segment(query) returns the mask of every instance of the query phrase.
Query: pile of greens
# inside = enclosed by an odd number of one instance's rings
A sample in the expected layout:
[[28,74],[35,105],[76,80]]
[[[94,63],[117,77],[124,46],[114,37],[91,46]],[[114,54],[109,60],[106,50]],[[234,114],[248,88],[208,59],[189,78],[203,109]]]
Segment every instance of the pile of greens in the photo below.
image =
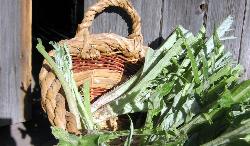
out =
[[[54,60],[47,54],[40,40],[37,48],[49,63],[61,82],[66,95],[69,108],[71,112],[79,117],[79,128],[82,124],[88,133],[86,135],[76,136],[56,127],[52,127],[52,132],[59,141],[59,145],[63,146],[70,145],[110,145],[110,142],[120,137],[127,137],[122,144],[126,146],[133,145],[167,145],[171,146],[180,145],[233,145],[237,144],[241,145],[246,144],[250,141],[250,105],[249,101],[250,93],[250,80],[244,81],[240,83],[239,79],[241,74],[241,66],[234,63],[230,54],[225,52],[224,47],[220,40],[231,39],[234,37],[224,37],[225,33],[229,31],[233,21],[232,17],[228,17],[214,32],[210,39],[206,39],[205,28],[201,27],[199,33],[195,36],[190,32],[179,26],[161,47],[156,50],[148,49],[144,65],[134,76],[110,93],[102,97],[115,96],[115,99],[102,105],[90,105],[89,98],[89,85],[86,83],[81,93],[77,90],[71,69],[71,59],[66,46],[61,46],[57,44],[53,44],[56,51]],[[130,126],[129,130],[111,132],[98,129],[98,123],[106,120],[111,117],[129,113],[144,112],[147,114],[144,125],[140,128],[135,129],[133,122],[130,118]]]

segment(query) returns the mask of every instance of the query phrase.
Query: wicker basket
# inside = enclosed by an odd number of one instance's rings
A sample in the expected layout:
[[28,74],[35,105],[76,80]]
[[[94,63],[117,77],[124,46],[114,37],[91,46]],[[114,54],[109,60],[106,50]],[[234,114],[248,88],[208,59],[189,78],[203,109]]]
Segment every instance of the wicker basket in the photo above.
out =
[[[82,23],[78,26],[78,30],[74,38],[60,41],[60,43],[67,44],[69,47],[72,58],[74,78],[76,81],[78,87],[82,85],[86,80],[90,80],[91,96],[92,103],[97,99],[97,97],[111,89],[122,81],[128,76],[134,73],[138,70],[138,64],[145,54],[145,47],[142,46],[143,40],[141,29],[140,17],[132,6],[131,3],[126,0],[100,0],[99,2],[89,8],[84,17]],[[80,133],[76,127],[76,122],[75,117],[72,113],[68,112],[67,105],[65,102],[65,98],[59,81],[45,60],[39,75],[40,87],[41,85],[42,104],[43,110],[47,113],[49,121],[53,125],[67,130],[72,133]],[[126,38],[112,33],[90,34],[88,30],[92,23],[96,14],[101,12],[106,8],[111,6],[120,7],[130,15],[132,22],[132,33]],[[53,52],[48,53],[53,57]]]

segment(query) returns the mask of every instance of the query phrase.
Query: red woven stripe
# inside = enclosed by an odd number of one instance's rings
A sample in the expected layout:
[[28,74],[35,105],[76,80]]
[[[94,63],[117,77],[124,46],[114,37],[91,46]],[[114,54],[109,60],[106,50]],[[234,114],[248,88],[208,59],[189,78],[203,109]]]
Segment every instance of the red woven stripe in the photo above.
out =
[[78,72],[95,69],[106,69],[115,70],[119,72],[123,72],[124,71],[124,67],[125,61],[124,59],[116,55],[111,55],[113,56],[102,56],[98,59],[82,59],[78,57],[74,57],[72,58],[73,62],[73,71],[77,73]]

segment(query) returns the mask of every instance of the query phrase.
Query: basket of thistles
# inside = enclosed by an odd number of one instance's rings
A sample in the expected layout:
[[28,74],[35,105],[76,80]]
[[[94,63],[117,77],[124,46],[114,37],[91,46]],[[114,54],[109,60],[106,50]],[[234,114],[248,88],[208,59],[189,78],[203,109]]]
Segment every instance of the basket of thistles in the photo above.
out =
[[[82,23],[78,26],[78,30],[74,38],[67,40],[63,40],[58,43],[52,43],[55,49],[48,54],[54,58],[61,71],[70,72],[63,76],[66,82],[70,81],[73,76],[76,86],[77,87],[67,90],[76,90],[75,93],[84,88],[85,84],[88,84],[90,91],[90,102],[92,103],[96,101],[100,95],[105,93],[137,71],[144,57],[146,49],[142,46],[143,40],[141,32],[141,27],[140,18],[136,11],[131,4],[131,3],[125,0],[102,0],[89,8],[85,14]],[[81,125],[80,116],[77,111],[77,101],[72,102],[72,106],[68,101],[72,99],[67,99],[68,104],[64,103],[67,96],[60,80],[48,61],[44,61],[39,77],[41,87],[42,99],[42,107],[47,114],[51,124],[58,127],[62,128],[74,133],[78,133],[78,131],[84,125]],[[101,13],[104,9],[112,6],[119,7],[127,12],[131,18],[132,24],[132,33],[126,38],[112,33],[90,34],[89,29],[97,13]],[[83,92],[80,92],[79,98],[81,98]],[[85,99],[80,99],[81,101]]]
[[[240,141],[249,142],[250,124],[250,118],[249,114],[250,108],[250,80],[240,81],[242,67],[236,64],[230,53],[226,52],[221,41],[235,38],[224,34],[230,31],[233,20],[230,16],[214,31],[211,38],[207,38],[205,27],[201,26],[200,31],[195,35],[179,25],[162,45],[156,50],[143,46],[140,18],[131,4],[128,0],[101,0],[87,10],[82,22],[79,26],[74,38],[50,44],[55,48],[47,54],[40,38],[36,49],[45,57],[39,76],[42,100],[42,108],[47,114],[52,127],[52,133],[59,141],[59,145],[127,145],[208,145],[226,145],[231,142]],[[111,6],[119,7],[128,13],[132,22],[132,33],[126,38],[112,33],[90,34],[89,29],[96,14],[101,12],[106,8]]]

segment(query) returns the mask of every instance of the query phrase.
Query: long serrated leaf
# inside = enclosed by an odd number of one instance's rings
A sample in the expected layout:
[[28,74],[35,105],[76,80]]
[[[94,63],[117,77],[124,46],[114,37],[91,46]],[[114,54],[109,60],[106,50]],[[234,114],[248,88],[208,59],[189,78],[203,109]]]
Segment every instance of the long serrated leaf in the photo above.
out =
[[233,99],[235,103],[238,103],[243,101],[248,100],[248,99],[250,96],[250,80],[245,80],[247,81],[244,81],[237,86],[232,92]]
[[[155,51],[151,50],[149,50],[149,54],[146,55],[145,63],[143,69],[143,73],[145,73],[152,65],[157,59],[159,59],[160,54],[164,51],[166,52],[168,50],[173,46],[176,42],[178,38],[176,37],[178,37],[176,31],[174,31],[174,32],[164,43],[164,44],[159,47],[160,48]],[[191,36],[190,35],[190,33],[181,26],[178,26],[176,30],[178,29],[179,30],[187,37]]]
[[215,82],[220,78],[231,73],[231,67],[228,65],[227,65],[221,69],[217,72],[212,75],[208,78],[209,83],[214,83]]
[[213,35],[214,49],[216,51],[214,51],[217,55],[219,53],[218,49],[222,46],[222,44],[218,35],[217,31],[215,30],[214,29]]
[[209,73],[208,70],[208,65],[207,60],[205,55],[206,54],[202,55],[202,69],[204,77],[204,80],[207,80],[208,78]]
[[[233,18],[232,16],[228,16],[221,24],[217,29],[216,31],[218,35],[218,36],[221,40],[222,35],[223,37],[225,33],[230,30],[231,27],[233,22]],[[214,47],[213,38],[210,38],[207,42],[206,44],[207,48],[207,52],[210,53]]]
[[184,44],[187,50],[187,54],[191,62],[191,64],[194,76],[194,81],[198,84],[200,84],[200,81],[198,73],[198,66],[196,62],[195,58],[193,54],[189,44],[188,45],[187,41],[185,41]]

